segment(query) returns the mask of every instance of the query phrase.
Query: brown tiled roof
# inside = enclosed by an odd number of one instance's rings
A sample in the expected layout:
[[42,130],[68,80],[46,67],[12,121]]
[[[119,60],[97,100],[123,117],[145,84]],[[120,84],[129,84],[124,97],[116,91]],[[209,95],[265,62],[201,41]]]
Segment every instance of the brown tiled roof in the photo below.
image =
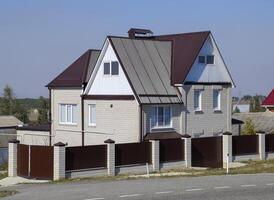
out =
[[85,84],[91,73],[99,56],[100,50],[91,50],[91,49],[87,51],[82,55],[73,63],[68,67],[60,74],[45,87],[81,87],[83,83],[84,84]]
[[156,39],[161,40],[169,40],[173,41],[172,55],[171,76],[171,83],[172,85],[177,84],[182,84],[191,68],[203,45],[210,34],[210,31],[207,31],[203,32],[199,32],[187,33],[177,34],[165,35],[155,36]]
[[182,135],[174,131],[170,132],[161,132],[151,133],[147,133],[144,138],[144,140],[154,140],[169,139],[177,139],[182,138]]
[[50,131],[51,127],[51,124],[49,123],[45,124],[38,124],[26,125],[19,127],[17,127],[17,130],[22,130],[37,131]]

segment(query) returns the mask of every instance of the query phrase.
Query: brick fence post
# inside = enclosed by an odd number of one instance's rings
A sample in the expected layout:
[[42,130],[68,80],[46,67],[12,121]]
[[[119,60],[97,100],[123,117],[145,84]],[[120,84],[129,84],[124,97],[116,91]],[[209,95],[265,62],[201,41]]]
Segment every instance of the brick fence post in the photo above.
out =
[[18,140],[14,139],[10,141],[9,140],[8,151],[8,176],[11,177],[16,177],[17,175],[17,145],[21,142]]
[[54,158],[53,175],[53,179],[56,180],[60,180],[65,178],[65,153],[66,149],[65,148],[65,144],[60,142],[59,142],[55,144],[54,145]]
[[265,151],[266,146],[265,148],[265,132],[263,131],[256,131],[256,135],[257,134],[259,138],[258,139],[258,147],[260,160],[265,160],[266,156]]
[[226,133],[223,133],[222,138],[223,142],[222,140],[223,146],[223,167],[226,168],[227,166],[227,155],[228,157],[228,165],[231,161],[232,163],[232,133],[228,132],[224,132]]
[[192,155],[191,150],[192,152],[191,140],[191,136],[187,134],[184,134],[182,138],[184,141],[184,155],[185,163],[185,167],[192,167]]
[[151,156],[152,160],[152,168],[154,172],[156,172],[160,170],[160,144],[159,140],[150,140],[151,144],[151,150],[152,156],[151,154],[152,158]]
[[111,176],[115,176],[115,141],[114,141],[110,139],[107,140],[103,142],[107,144],[107,167],[108,175]]

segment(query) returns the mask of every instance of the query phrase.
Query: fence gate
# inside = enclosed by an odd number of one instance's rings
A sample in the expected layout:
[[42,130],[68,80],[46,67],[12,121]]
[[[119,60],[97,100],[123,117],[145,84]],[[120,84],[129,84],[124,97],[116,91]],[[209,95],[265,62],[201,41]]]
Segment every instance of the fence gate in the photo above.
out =
[[192,166],[195,167],[204,167],[219,168],[223,167],[223,155],[222,148],[223,150],[222,143],[222,137],[220,136],[216,136],[218,137],[214,137],[194,138],[192,140]]
[[24,177],[28,177],[29,175],[29,147],[28,145],[18,144],[17,151],[17,174],[20,176]]

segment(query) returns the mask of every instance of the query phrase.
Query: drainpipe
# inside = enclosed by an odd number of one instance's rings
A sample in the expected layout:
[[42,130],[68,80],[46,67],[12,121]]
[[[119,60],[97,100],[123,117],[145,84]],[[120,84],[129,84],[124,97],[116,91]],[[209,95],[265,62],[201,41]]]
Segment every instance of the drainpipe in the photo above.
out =
[[143,140],[143,109],[141,104],[140,106],[140,142],[144,141]]
[[52,144],[51,138],[52,140],[51,133],[51,127],[52,123],[51,118],[51,88],[47,88],[49,89],[49,120],[48,120],[50,124],[49,137],[49,146],[53,145]]
[[84,138],[85,140],[84,135],[84,84],[82,84],[82,88],[81,101],[81,126],[82,140],[82,146],[83,146],[85,145]]

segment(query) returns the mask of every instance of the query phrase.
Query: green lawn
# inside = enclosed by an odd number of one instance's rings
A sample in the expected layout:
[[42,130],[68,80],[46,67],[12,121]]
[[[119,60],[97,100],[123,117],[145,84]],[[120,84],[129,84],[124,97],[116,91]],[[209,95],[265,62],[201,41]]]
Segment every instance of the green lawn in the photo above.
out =
[[17,193],[17,191],[13,190],[0,190],[0,198],[1,198],[13,195]]

